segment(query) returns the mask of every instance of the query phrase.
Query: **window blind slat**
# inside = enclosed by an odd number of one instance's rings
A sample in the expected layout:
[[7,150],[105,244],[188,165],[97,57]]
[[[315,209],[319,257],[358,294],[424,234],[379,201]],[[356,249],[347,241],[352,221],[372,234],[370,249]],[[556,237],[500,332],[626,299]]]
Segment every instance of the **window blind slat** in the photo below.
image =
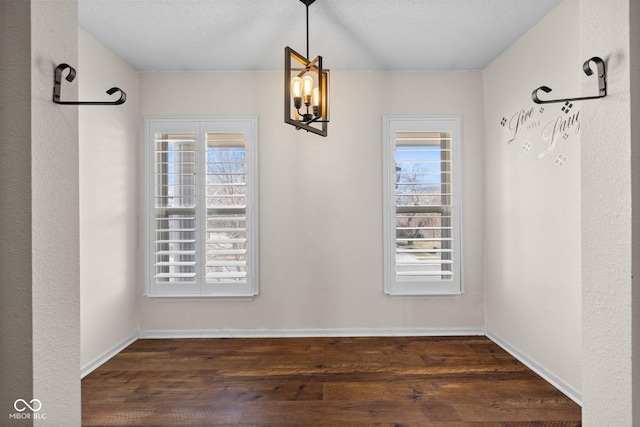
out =
[[155,255],[195,255],[196,251],[194,250],[160,250],[155,252]]
[[208,255],[216,255],[220,256],[233,255],[243,255],[247,253],[245,249],[229,249],[227,250],[210,250],[206,251],[207,256]]
[[153,265],[158,266],[191,266],[196,265],[196,264],[195,260],[191,262],[157,262]]
[[453,228],[451,227],[396,227],[396,230],[450,230]]
[[444,271],[411,271],[397,272],[396,274],[397,276],[406,277],[433,276],[452,276],[455,274],[450,271]]
[[397,248],[396,253],[414,254],[425,253],[449,253],[453,252],[452,249],[435,249],[437,248],[431,249],[401,249]]
[[213,238],[209,238],[211,239],[207,239],[207,244],[242,244],[246,243],[246,238],[219,238],[215,239]]
[[159,273],[154,276],[157,279],[164,279],[183,278],[194,278],[196,277],[196,273]]
[[246,272],[212,272],[206,274],[206,278],[209,279],[215,279],[236,278],[246,278]]
[[448,241],[452,241],[453,239],[449,237],[397,237],[395,242],[405,242],[409,241],[416,242],[435,242]]
[[417,260],[413,261],[414,260],[410,260],[406,261],[396,261],[396,265],[400,266],[404,266],[429,265],[454,264],[453,263],[453,261],[449,260],[435,260],[431,261],[429,260],[421,261]]
[[234,267],[243,266],[246,264],[245,261],[208,261],[207,264],[208,267],[227,267],[225,266]]

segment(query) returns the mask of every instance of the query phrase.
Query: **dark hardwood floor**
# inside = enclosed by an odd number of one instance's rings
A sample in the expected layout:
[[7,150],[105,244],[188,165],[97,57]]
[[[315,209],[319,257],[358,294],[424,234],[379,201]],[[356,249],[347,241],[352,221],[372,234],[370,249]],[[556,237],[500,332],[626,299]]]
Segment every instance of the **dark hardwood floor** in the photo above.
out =
[[581,408],[485,337],[375,337],[371,338],[187,339],[139,340],[82,380],[82,426],[219,426],[387,426],[564,427],[581,425]]

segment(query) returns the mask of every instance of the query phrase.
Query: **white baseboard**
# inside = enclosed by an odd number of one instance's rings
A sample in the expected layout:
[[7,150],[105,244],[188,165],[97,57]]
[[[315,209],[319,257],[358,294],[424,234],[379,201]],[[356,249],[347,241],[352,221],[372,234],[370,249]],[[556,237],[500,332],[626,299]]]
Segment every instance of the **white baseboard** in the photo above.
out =
[[356,328],[354,329],[243,329],[221,330],[143,330],[138,333],[139,338],[237,338],[270,338],[293,337],[338,337],[391,336],[455,336],[484,335],[484,329],[480,328],[398,328],[378,329]]
[[90,362],[85,365],[81,368],[81,378],[83,378],[105,363],[110,359],[116,355],[134,342],[139,338],[138,334],[135,334],[122,342],[111,348]]
[[557,389],[580,406],[582,406],[582,400],[580,392],[579,392],[554,375],[549,371],[535,362],[534,360],[510,345],[489,330],[485,330],[485,335],[506,351]]

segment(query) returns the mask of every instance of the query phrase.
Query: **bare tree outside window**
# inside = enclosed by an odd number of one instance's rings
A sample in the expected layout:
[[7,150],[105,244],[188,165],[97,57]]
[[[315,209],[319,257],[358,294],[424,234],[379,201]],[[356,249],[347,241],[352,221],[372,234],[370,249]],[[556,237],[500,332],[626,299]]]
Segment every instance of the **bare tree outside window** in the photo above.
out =
[[446,276],[451,272],[450,262],[451,258],[450,231],[450,154],[450,138],[447,134],[435,133],[411,133],[405,132],[396,134],[395,156],[396,252],[396,267],[398,276],[406,276],[432,274]]
[[206,282],[241,282],[245,280],[247,272],[247,242],[246,209],[247,200],[245,139],[243,134],[220,134],[208,133],[206,139],[206,197],[207,215],[206,238]]

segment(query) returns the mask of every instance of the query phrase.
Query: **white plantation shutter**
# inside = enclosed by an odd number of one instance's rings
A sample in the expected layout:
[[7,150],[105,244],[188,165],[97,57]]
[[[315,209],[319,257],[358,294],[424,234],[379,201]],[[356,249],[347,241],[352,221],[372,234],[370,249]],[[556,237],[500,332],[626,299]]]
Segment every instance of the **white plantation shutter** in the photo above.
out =
[[245,139],[243,134],[226,134],[206,133],[207,158],[206,163],[206,203],[207,207],[206,248],[206,279],[208,283],[221,282],[245,282],[247,277],[247,248],[246,201],[247,197],[245,153]]
[[162,119],[147,119],[147,138],[149,142],[148,171],[149,181],[147,203],[149,214],[147,232],[149,244],[147,256],[149,269],[147,292],[149,296],[190,297],[250,297],[258,293],[257,194],[257,124],[255,118],[225,118],[200,120]]
[[461,292],[461,247],[459,189],[460,176],[459,141],[459,117],[387,117],[385,121],[385,180],[384,187],[385,209],[384,213],[385,233],[385,292],[394,295],[408,295],[453,294]]
[[176,285],[192,288],[196,281],[197,259],[196,253],[197,239],[196,225],[197,219],[195,194],[196,188],[195,176],[196,142],[197,136],[192,126],[177,126],[166,132],[153,132],[152,137],[153,176],[152,209],[151,255],[152,271],[152,280],[159,285]]

